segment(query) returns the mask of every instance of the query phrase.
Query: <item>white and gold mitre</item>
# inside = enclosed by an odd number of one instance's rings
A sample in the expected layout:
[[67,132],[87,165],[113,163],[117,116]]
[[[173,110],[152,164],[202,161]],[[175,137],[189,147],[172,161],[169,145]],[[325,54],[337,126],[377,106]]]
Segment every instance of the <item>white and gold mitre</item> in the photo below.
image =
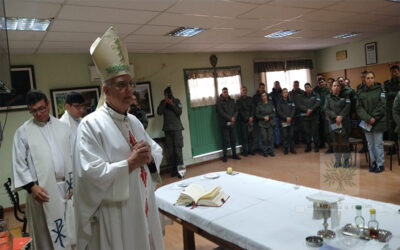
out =
[[90,53],[96,66],[97,70],[101,77],[103,83],[108,80],[121,75],[128,74],[133,77],[132,73],[129,66],[129,59],[127,50],[125,45],[113,27],[111,26],[103,35],[103,36],[96,39],[93,43],[90,48]]

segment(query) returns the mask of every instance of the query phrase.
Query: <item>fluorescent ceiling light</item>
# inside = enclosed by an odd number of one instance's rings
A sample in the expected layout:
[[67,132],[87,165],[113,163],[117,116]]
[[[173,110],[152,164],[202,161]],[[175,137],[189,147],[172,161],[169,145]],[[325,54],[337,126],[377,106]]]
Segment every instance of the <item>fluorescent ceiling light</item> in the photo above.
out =
[[300,31],[301,30],[284,30],[276,32],[266,35],[265,37],[270,38],[278,38],[285,37],[291,35]]
[[190,27],[179,27],[179,28],[167,34],[169,36],[178,36],[191,37],[201,32],[205,31],[205,29],[204,28]]
[[400,3],[400,0],[388,0],[392,2]]
[[[45,19],[29,18],[11,17],[7,17],[6,22],[7,26],[7,30],[14,30],[35,31],[46,31],[50,24],[52,20],[53,19]],[[4,17],[2,17],[0,25],[0,29],[5,29],[5,22]]]
[[346,33],[335,36],[332,38],[343,38],[343,39],[345,38],[349,38],[354,37],[360,34],[355,32],[349,32],[351,33]]

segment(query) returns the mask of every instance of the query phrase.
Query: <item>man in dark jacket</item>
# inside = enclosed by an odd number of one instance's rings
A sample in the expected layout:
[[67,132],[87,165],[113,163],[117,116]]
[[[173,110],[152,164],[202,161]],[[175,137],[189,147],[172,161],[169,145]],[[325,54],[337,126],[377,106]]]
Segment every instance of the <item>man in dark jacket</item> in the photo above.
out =
[[289,147],[291,153],[296,154],[296,152],[294,149],[293,133],[295,124],[293,119],[295,114],[295,103],[291,101],[288,95],[288,91],[285,87],[282,92],[282,97],[279,102],[277,106],[277,115],[279,119],[279,122],[276,126],[279,124],[280,130],[281,139],[284,150],[284,155],[288,154]]
[[[270,98],[271,97],[273,105],[276,111],[276,109],[278,104],[281,98],[282,94],[282,90],[279,81],[275,81],[274,84],[274,86],[269,94]],[[279,147],[280,142],[279,133],[279,126],[275,126],[274,131],[274,144],[276,148]],[[275,116],[275,124],[279,124],[279,120],[277,116]]]
[[[257,150],[260,146],[261,148],[261,141],[260,130],[258,125],[258,121],[254,114],[254,119],[253,138],[253,148],[252,146],[253,151]],[[265,88],[265,84],[261,82],[258,87],[256,94],[255,93],[252,99],[253,99],[253,105],[254,113],[258,104],[262,103],[262,101],[261,97],[262,93],[266,92]]]
[[302,97],[303,97],[305,93],[299,86],[299,81],[295,80],[293,83],[293,89],[289,92],[289,96],[292,101],[296,104],[296,108],[294,120],[294,124],[296,124],[294,128],[294,139],[295,143],[297,143],[303,139],[301,135],[302,135],[303,129],[303,118],[300,114],[301,112],[297,104]]
[[306,147],[305,152],[311,152],[311,141],[314,140],[314,151],[319,153],[319,116],[320,102],[320,98],[318,94],[312,92],[311,84],[307,82],[304,86],[306,90],[305,94],[300,98],[296,104],[297,107],[301,113],[300,114],[303,118],[303,122],[305,135],[305,139]]
[[254,112],[254,108],[253,101],[251,97],[247,96],[247,89],[244,85],[241,89],[241,97],[237,101],[238,118],[239,132],[239,139],[242,146],[242,154],[247,157],[249,154],[254,155],[252,141],[252,133],[254,126],[254,118],[253,120]]
[[[341,85],[336,81],[335,81],[332,88],[332,92],[326,99],[324,108],[325,112],[329,119],[330,125],[331,138],[333,139],[333,149],[335,153],[335,160],[334,167],[339,167],[343,165],[343,167],[348,168],[349,166],[349,135],[346,129],[344,129],[343,125],[347,119],[350,119],[349,115],[351,106],[351,102],[349,98],[344,98],[340,97],[340,93]],[[341,160],[343,155],[343,161]]]
[[129,110],[129,113],[135,116],[142,124],[145,130],[146,128],[147,130],[148,122],[147,116],[145,112],[140,106],[138,103],[138,101],[139,93],[135,92],[134,92],[133,96],[133,100]]
[[373,162],[370,166],[370,172],[374,172],[378,173],[384,171],[384,153],[383,134],[386,130],[386,94],[381,85],[375,82],[375,74],[369,70],[366,75],[366,86],[360,89],[357,104],[357,113],[361,121],[359,126],[363,128],[368,143],[368,147],[370,155],[370,162]]
[[400,109],[400,90],[394,100],[392,111],[393,118],[396,124],[395,131],[397,134],[398,141],[398,145],[400,145]]
[[227,161],[227,148],[230,144],[232,152],[232,159],[240,160],[240,158],[236,153],[236,141],[234,129],[238,114],[236,105],[234,100],[229,95],[228,90],[225,86],[222,90],[222,93],[218,99],[216,105],[217,112],[219,116],[220,125],[222,138],[222,144],[223,156],[222,161],[225,162]]
[[163,125],[163,130],[165,134],[167,151],[168,151],[169,161],[173,168],[170,176],[178,176],[177,167],[179,165],[183,165],[183,155],[182,157],[183,139],[182,133],[183,127],[180,118],[181,113],[182,115],[182,106],[180,100],[173,96],[171,88],[167,87],[164,91],[164,100],[161,101],[157,109],[158,115],[163,115],[164,122]]
[[[394,99],[400,90],[400,70],[399,65],[395,65],[390,68],[391,78],[390,80],[385,81],[384,86],[387,96],[386,111],[387,109],[387,136],[388,140],[392,140],[396,142],[397,141],[397,137],[395,131],[395,127],[396,125],[394,120],[392,111]],[[388,152],[391,153],[395,153],[393,152]]]
[[325,142],[329,142],[328,138],[329,134],[325,132],[325,123],[326,119],[325,114],[323,108],[325,104],[325,99],[329,96],[330,92],[327,86],[326,85],[325,80],[323,77],[319,78],[318,84],[315,88],[314,86],[313,92],[318,94],[320,96],[321,102],[321,108],[319,114],[319,128],[320,148],[324,148]]

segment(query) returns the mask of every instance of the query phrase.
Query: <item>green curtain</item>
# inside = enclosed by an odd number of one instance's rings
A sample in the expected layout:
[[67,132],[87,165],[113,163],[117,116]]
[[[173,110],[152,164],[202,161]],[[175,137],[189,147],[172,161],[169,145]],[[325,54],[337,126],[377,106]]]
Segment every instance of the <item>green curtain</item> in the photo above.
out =
[[305,69],[313,69],[313,64],[311,59],[305,59],[303,60],[287,60],[286,63],[286,71],[290,70]]
[[285,65],[283,61],[269,61],[267,62],[255,62],[254,65],[254,72],[257,73],[268,72],[277,71],[281,71],[285,70]]

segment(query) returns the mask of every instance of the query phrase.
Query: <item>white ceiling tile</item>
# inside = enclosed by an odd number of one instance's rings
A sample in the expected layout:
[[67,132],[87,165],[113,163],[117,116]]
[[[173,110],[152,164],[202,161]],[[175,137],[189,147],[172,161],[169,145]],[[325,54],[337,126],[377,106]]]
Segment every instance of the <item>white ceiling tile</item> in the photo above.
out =
[[385,7],[393,4],[393,2],[378,0],[379,1],[364,0],[362,1],[343,1],[330,6],[325,9],[329,10],[333,10],[350,12],[361,13],[369,13],[374,10],[378,8],[383,8]]
[[144,26],[137,30],[132,34],[137,35],[165,35],[174,30],[178,28],[178,26],[167,26],[149,25],[144,25]]
[[37,48],[40,43],[40,41],[9,41],[9,47],[12,48],[16,49],[20,48],[24,49],[25,48]]
[[101,32],[100,34],[94,33],[81,33],[75,32],[77,33],[69,32],[48,32],[47,36],[45,37],[44,41],[59,41],[84,42],[93,42],[97,37],[101,37],[102,36]]
[[307,14],[311,11],[310,9],[294,8],[282,7],[278,6],[274,6],[270,4],[266,4],[268,5],[263,5],[253,10],[248,12],[245,14],[240,16],[240,17],[249,18],[260,18],[269,19],[284,20],[288,20],[300,17]]
[[8,31],[8,38],[10,41],[17,40],[27,41],[30,40],[42,40],[43,38],[46,34],[46,32],[40,31]]
[[[393,3],[392,5],[381,8],[376,8],[376,9],[371,11],[371,13],[376,14],[387,15],[391,16],[395,16],[399,17],[400,15],[400,4],[398,3]],[[398,25],[398,22],[397,23]]]
[[73,42],[55,41],[45,41],[41,44],[40,48],[55,49],[59,48],[62,49],[69,48],[74,49],[78,48],[79,49],[86,49],[88,52],[92,42]]
[[33,54],[36,50],[36,48],[10,48],[10,52],[11,56],[14,54]]
[[185,41],[182,42],[178,44],[173,45],[167,48],[170,49],[206,49],[217,45],[217,43],[185,43]]
[[61,6],[60,4],[52,3],[33,2],[29,1],[14,0],[10,0],[6,2],[6,15],[9,17],[18,17],[41,18],[51,18],[55,17],[59,10]]
[[130,35],[123,40],[127,43],[162,43],[171,44],[179,42],[183,40],[187,39],[187,37],[181,37],[161,36],[153,36],[135,35]]
[[252,29],[256,29],[265,28],[265,27],[279,23],[280,21],[273,20],[253,19],[245,19],[241,18],[241,19],[236,18],[234,19],[228,19],[221,23],[216,26],[216,27],[221,28],[226,28],[245,29],[243,28]]
[[177,26],[194,27],[209,28],[214,27],[225,20],[225,18],[221,18],[205,16],[202,16],[179,14],[164,13],[152,20],[149,24],[156,25],[162,25]]
[[315,21],[315,22],[323,20],[323,22],[345,22],[348,20],[356,20],[357,16],[353,13],[349,13],[337,11],[318,10],[309,13],[302,18],[302,20],[309,21]]
[[126,43],[126,46],[129,51],[138,50],[147,50],[162,49],[171,46],[171,44],[159,43],[155,44],[143,43]]
[[214,16],[229,17],[236,17],[236,16],[246,12],[257,7],[251,4],[239,3],[232,2],[226,1],[206,1],[186,0],[182,0],[168,10],[168,12],[176,13],[180,13],[202,15]]
[[103,8],[66,5],[61,10],[58,16],[59,19],[75,20],[90,21],[109,22],[116,23],[126,23],[143,24],[147,22],[152,18],[156,16],[159,12],[142,11],[121,9]]
[[243,36],[253,31],[246,30],[224,29],[211,29],[200,33],[195,36],[188,38],[185,42],[189,43],[193,43],[214,42],[222,42],[237,38],[238,37]]
[[139,27],[141,25],[129,24],[108,23],[98,22],[89,22],[61,20],[55,20],[50,27],[49,31],[64,32],[86,32],[103,33],[111,26],[113,26],[119,34],[128,34]]
[[101,1],[95,0],[68,0],[68,4],[97,7],[115,8],[122,9],[148,10],[151,11],[163,11],[178,1],[176,0],[128,0],[130,1],[124,0],[109,0],[105,1],[105,0]]
[[340,2],[340,0],[323,0],[325,1],[317,0],[300,0],[302,1],[296,0],[290,0],[278,1],[276,0],[272,2],[271,1],[270,5],[286,7],[308,8],[313,9],[319,9],[327,7],[332,5],[338,2]]
[[59,54],[57,53],[64,54],[78,54],[76,53],[85,54],[89,54],[89,50],[88,49],[80,48],[73,48],[75,49],[67,48],[41,48],[36,52],[39,53],[44,53]]

